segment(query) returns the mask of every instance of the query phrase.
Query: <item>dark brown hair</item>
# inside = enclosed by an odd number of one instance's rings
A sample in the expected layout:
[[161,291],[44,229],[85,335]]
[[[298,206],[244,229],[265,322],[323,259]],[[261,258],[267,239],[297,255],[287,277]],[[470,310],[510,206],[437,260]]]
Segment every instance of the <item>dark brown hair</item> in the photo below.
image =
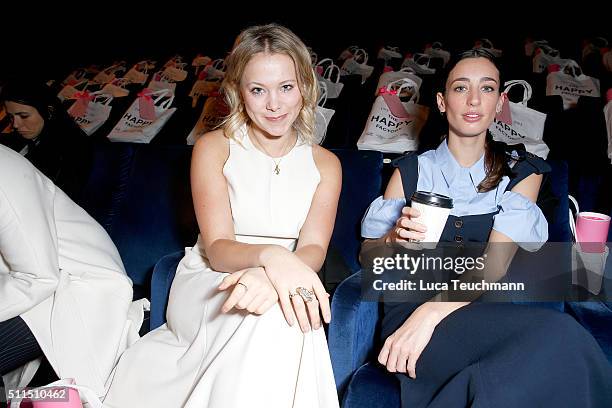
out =
[[[494,141],[491,133],[487,130],[485,145],[485,171],[486,177],[478,186],[478,192],[486,192],[495,189],[505,175],[511,175],[511,170],[508,164],[505,149],[505,143]],[[445,93],[445,84],[452,69],[461,61],[468,58],[485,58],[491,62],[497,69],[499,73],[499,93],[503,84],[499,62],[495,56],[485,49],[479,48],[473,49],[459,53],[448,65],[445,77],[443,88]]]

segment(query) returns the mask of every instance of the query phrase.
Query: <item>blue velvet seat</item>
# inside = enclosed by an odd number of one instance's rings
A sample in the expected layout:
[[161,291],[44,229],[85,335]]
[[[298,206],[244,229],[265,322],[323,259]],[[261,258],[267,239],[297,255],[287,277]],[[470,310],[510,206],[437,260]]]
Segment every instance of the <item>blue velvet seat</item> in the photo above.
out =
[[159,146],[125,143],[96,145],[94,166],[79,204],[106,229],[118,249],[127,272],[134,284],[134,299],[149,297],[151,276],[155,263],[166,254],[181,250],[195,242],[198,230],[191,198],[189,175],[191,146]]
[[166,322],[166,313],[167,303],[172,282],[178,265],[185,253],[184,251],[179,251],[167,255],[161,258],[156,264],[153,270],[151,285],[151,294],[150,329],[152,330],[160,326]]

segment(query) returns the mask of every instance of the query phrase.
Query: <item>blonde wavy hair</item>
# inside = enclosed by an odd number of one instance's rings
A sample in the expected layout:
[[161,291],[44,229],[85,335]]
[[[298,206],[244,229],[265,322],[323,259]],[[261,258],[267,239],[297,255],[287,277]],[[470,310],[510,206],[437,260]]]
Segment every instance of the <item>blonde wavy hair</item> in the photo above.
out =
[[249,27],[241,32],[237,38],[230,54],[226,59],[226,71],[222,85],[222,90],[230,112],[220,125],[226,137],[234,139],[242,125],[250,125],[251,121],[246,112],[240,88],[241,80],[246,66],[252,57],[257,53],[282,54],[288,55],[293,61],[296,69],[298,87],[302,97],[302,107],[292,126],[296,130],[300,140],[309,144],[313,142],[315,129],[315,112],[319,90],[317,80],[311,64],[310,54],[303,42],[291,30],[276,24]]

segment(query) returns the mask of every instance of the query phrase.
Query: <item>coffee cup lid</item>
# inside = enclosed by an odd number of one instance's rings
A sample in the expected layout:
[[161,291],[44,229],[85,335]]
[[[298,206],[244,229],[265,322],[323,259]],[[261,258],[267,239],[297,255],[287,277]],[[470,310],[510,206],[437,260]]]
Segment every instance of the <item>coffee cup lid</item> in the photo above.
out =
[[416,191],[412,196],[411,200],[424,204],[438,207],[443,208],[453,208],[453,200],[446,196],[430,192]]

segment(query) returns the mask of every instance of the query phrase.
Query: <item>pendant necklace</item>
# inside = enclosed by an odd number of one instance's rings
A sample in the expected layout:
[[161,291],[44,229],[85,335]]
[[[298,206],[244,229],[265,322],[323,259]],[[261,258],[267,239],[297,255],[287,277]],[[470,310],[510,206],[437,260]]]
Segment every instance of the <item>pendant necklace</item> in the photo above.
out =
[[[273,171],[275,175],[279,175],[280,173],[280,164],[283,158],[285,157],[286,153],[282,154],[279,160],[278,161],[273,157],[269,153],[266,149],[259,141],[255,136],[253,131],[253,138],[257,140],[257,143],[259,146],[267,156],[271,158],[275,165],[274,169]],[[283,152],[285,151],[290,144],[290,142],[283,148]]]

